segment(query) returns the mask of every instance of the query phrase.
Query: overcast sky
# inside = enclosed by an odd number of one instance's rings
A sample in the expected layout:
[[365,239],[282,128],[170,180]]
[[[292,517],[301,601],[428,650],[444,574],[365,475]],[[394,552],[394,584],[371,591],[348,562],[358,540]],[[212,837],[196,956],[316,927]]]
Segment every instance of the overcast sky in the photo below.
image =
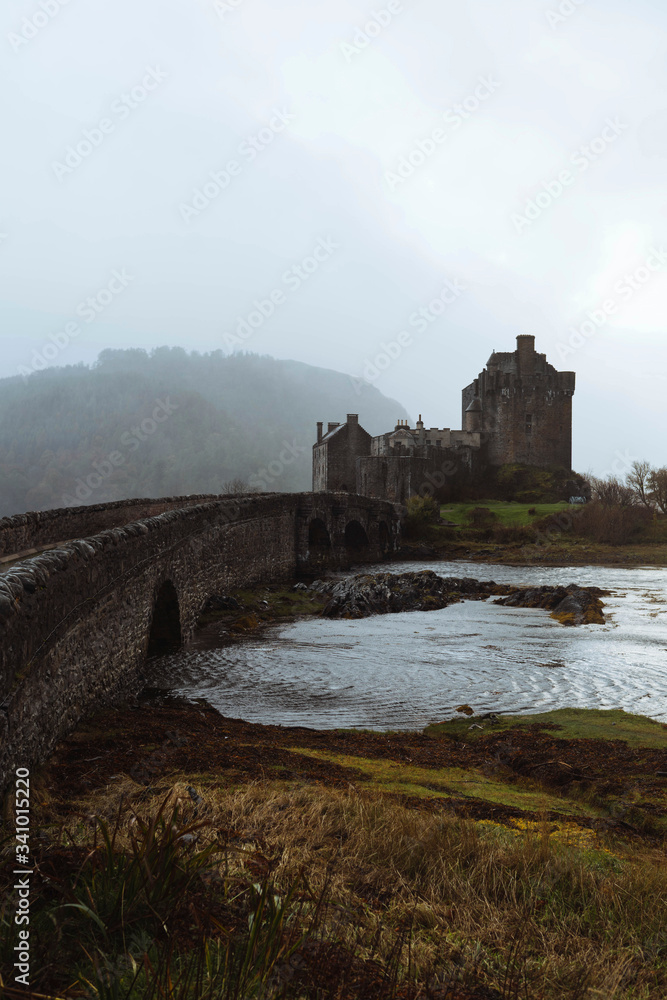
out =
[[666,465],[667,347],[667,104],[666,7],[657,0],[456,0],[316,0],[40,0],[6,0],[0,13],[2,156],[0,171],[1,375],[94,359],[105,347],[179,345],[196,350],[245,349],[328,367],[368,380],[431,425],[460,427],[460,391],[483,367],[492,350],[514,350],[516,334],[531,333],[556,368],[576,371],[574,467],[601,473],[641,456]]

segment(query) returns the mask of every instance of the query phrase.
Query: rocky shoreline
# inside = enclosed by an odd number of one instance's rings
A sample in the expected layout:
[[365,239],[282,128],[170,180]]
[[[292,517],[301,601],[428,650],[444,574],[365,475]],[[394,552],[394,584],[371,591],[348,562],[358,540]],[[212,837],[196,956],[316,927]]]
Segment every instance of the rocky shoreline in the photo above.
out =
[[605,624],[601,597],[605,592],[597,588],[580,587],[576,585],[550,587],[546,586],[522,588],[467,578],[441,577],[431,570],[423,570],[398,574],[387,573],[361,574],[338,581],[316,581],[308,589],[329,597],[322,612],[323,617],[357,619],[373,615],[417,611],[438,610],[464,600],[486,600],[494,596],[498,598],[495,603],[510,607],[542,608],[550,611],[552,617],[564,625]]

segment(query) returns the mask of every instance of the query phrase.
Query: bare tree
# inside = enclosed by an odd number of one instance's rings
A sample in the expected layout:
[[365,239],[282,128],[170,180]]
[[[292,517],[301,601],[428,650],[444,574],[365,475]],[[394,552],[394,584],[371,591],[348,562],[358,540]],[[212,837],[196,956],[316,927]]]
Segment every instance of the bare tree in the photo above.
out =
[[650,490],[649,481],[652,474],[653,470],[649,462],[645,461],[634,461],[632,465],[630,473],[626,476],[626,483],[633,491],[637,499],[647,508],[652,509],[653,502],[650,496]]
[[246,481],[239,478],[235,478],[223,484],[220,491],[222,495],[233,495],[253,492]]
[[627,507],[634,506],[636,502],[635,490],[615,476],[608,476],[606,480],[591,476],[590,483],[593,499],[606,507]]
[[667,514],[667,467],[661,469],[653,470],[648,478],[649,496],[664,514]]

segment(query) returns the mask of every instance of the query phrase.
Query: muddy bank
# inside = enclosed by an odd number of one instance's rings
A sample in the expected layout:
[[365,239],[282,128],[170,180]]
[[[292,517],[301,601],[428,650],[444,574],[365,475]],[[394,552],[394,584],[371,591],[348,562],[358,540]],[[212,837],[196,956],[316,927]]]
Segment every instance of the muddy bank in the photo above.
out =
[[615,546],[607,544],[568,540],[547,545],[533,544],[496,544],[485,542],[429,542],[404,540],[401,547],[393,556],[393,561],[423,561],[432,560],[494,563],[500,565],[560,567],[596,565],[614,567],[665,566],[667,562],[667,545],[646,543],[622,546]]
[[470,578],[441,577],[429,569],[418,572],[362,574],[336,582],[316,581],[310,589],[321,595],[328,595],[328,600],[322,612],[324,617],[356,619],[381,614],[442,609],[464,600],[485,600],[493,596],[498,596],[496,603],[512,607],[542,608],[552,612],[552,617],[566,625],[603,624],[605,620],[601,598],[604,592],[597,588],[580,587],[574,583],[568,586],[518,588],[509,585],[480,581]]

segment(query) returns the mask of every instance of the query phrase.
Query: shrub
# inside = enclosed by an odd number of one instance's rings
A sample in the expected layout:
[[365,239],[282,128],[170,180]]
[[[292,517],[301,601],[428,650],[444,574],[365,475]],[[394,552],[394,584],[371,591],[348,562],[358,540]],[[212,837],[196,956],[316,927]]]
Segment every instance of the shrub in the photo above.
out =
[[606,504],[600,501],[593,501],[580,510],[575,521],[577,535],[597,542],[615,545],[628,544],[649,527],[652,520],[651,512],[645,508]]
[[471,528],[480,529],[487,529],[492,527],[497,520],[497,515],[488,508],[482,507],[476,507],[466,513],[466,519],[469,523]]
[[405,522],[404,531],[405,536],[409,538],[419,538],[430,537],[430,528],[440,520],[440,506],[432,497],[413,496],[407,500],[407,517]]
[[561,468],[541,468],[516,463],[504,465],[497,470],[492,485],[493,495],[500,499],[525,503],[550,503],[568,499],[574,495],[589,496],[590,489],[582,476]]
[[497,525],[493,530],[493,538],[496,543],[503,545],[524,545],[534,543],[536,536],[533,527],[510,526],[506,525]]

